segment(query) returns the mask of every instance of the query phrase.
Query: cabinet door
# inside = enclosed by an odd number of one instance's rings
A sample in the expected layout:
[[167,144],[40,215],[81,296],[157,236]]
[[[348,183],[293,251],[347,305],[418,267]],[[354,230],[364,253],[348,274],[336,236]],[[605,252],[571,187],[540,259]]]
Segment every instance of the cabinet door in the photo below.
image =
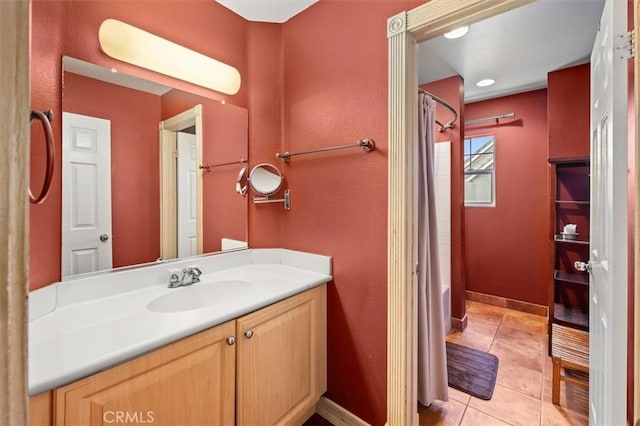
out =
[[52,416],[53,410],[52,406],[53,400],[53,395],[52,391],[47,391],[34,396],[30,397],[28,403],[29,413],[28,426],[53,426],[53,421]]
[[56,390],[56,426],[89,426],[120,424],[152,424],[156,426],[195,425],[228,425],[234,422],[235,360],[235,345],[228,345],[227,337],[235,335],[235,320],[186,338],[131,361]]
[[249,425],[300,424],[315,411],[315,404],[326,389],[326,286],[323,285],[280,302],[237,320],[238,339],[237,358],[237,422],[238,426]]

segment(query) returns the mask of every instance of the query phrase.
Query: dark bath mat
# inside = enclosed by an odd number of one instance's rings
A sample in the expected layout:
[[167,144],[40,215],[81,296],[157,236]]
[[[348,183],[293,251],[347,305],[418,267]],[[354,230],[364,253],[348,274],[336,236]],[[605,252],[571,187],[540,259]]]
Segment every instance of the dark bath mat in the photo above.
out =
[[486,400],[491,399],[495,386],[498,367],[498,359],[495,355],[470,348],[453,343],[446,342],[448,378],[448,383],[451,387],[481,399]]

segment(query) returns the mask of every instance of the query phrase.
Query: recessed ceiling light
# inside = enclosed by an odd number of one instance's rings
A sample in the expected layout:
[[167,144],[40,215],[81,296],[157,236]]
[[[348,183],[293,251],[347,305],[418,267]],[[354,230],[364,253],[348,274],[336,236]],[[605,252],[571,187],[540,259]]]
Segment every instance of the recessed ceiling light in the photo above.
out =
[[455,29],[444,34],[444,37],[448,39],[454,39],[459,38],[463,36],[468,33],[469,29],[469,27],[468,26],[464,26]]
[[475,84],[479,87],[486,87],[494,84],[496,80],[492,79],[484,79],[479,81]]

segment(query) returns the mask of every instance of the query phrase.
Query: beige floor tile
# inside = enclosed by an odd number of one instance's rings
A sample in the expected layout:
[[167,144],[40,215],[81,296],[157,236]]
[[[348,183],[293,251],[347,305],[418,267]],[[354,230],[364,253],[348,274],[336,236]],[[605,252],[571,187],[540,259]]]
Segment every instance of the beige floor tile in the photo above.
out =
[[547,342],[545,339],[544,343],[543,356],[543,371],[545,374],[548,373],[551,375],[553,368],[552,358],[553,357],[549,356],[547,348],[548,348]]
[[463,392],[451,387],[448,387],[449,397],[450,401],[452,399],[462,403],[466,405],[469,401],[470,397],[470,395],[464,392]]
[[497,384],[491,400],[487,401],[472,397],[469,403],[469,406],[505,422],[515,425],[521,425],[526,426],[539,425],[541,410],[541,404],[540,400],[512,390]]
[[543,371],[543,356],[541,350],[532,349],[526,346],[513,344],[509,341],[496,339],[491,347],[489,352],[497,356],[501,362],[503,361],[512,364],[519,364],[520,366],[541,372]]
[[506,423],[498,419],[468,406],[461,421],[460,426],[502,426],[509,425],[509,423]]
[[529,348],[538,352],[542,352],[544,348],[544,340],[547,336],[535,333],[531,333],[520,329],[501,325],[498,330],[494,340],[503,340],[510,343],[510,344]]
[[504,315],[507,310],[506,308],[490,305],[477,302],[473,302],[471,306],[469,306],[467,310],[467,314],[469,322],[476,320],[480,320],[489,322],[494,323],[500,323]]
[[465,346],[487,352],[490,348],[498,328],[498,324],[479,320],[470,321],[466,329],[462,332],[455,331],[450,333],[447,337],[447,341],[453,342]]
[[527,426],[534,425],[555,426],[588,425],[588,390],[562,382],[560,406],[551,404],[552,363],[547,351],[548,342],[546,318],[540,316],[482,303],[467,301],[468,327],[463,333],[458,332],[450,333],[446,340],[491,353],[499,357],[499,367],[496,387],[492,399],[488,401],[478,399],[449,387],[449,403],[436,402],[429,408],[422,407],[420,413],[420,425],[502,426],[506,424]]
[[589,422],[587,413],[583,412],[577,412],[563,408],[562,406],[556,406],[549,402],[542,402],[542,426],[587,426]]
[[456,400],[450,399],[448,402],[436,401],[428,407],[425,407],[418,404],[419,410],[419,426],[440,426],[459,425],[466,407],[466,405]]
[[522,312],[513,310],[508,310],[505,314],[502,321],[503,326],[515,328],[532,333],[539,334],[545,334],[547,329],[547,318],[542,316]]
[[520,392],[538,399],[540,399],[542,394],[542,387],[543,373],[523,366],[519,362],[500,360],[499,365],[497,378],[496,382],[501,385],[513,390]]

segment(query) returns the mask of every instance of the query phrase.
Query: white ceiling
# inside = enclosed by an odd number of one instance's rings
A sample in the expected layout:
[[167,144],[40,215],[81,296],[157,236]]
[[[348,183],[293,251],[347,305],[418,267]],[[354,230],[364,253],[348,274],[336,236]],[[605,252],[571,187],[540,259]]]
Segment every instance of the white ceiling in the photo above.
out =
[[[464,77],[465,102],[471,102],[546,87],[547,72],[588,62],[605,0],[539,0],[527,5],[471,25],[469,33],[462,38],[451,40],[440,37],[419,44],[419,83],[423,84],[456,75]],[[497,80],[494,85],[482,88],[476,86],[476,82],[486,78]]]
[[216,0],[217,2],[250,21],[278,23],[282,23],[316,3],[319,0]]

